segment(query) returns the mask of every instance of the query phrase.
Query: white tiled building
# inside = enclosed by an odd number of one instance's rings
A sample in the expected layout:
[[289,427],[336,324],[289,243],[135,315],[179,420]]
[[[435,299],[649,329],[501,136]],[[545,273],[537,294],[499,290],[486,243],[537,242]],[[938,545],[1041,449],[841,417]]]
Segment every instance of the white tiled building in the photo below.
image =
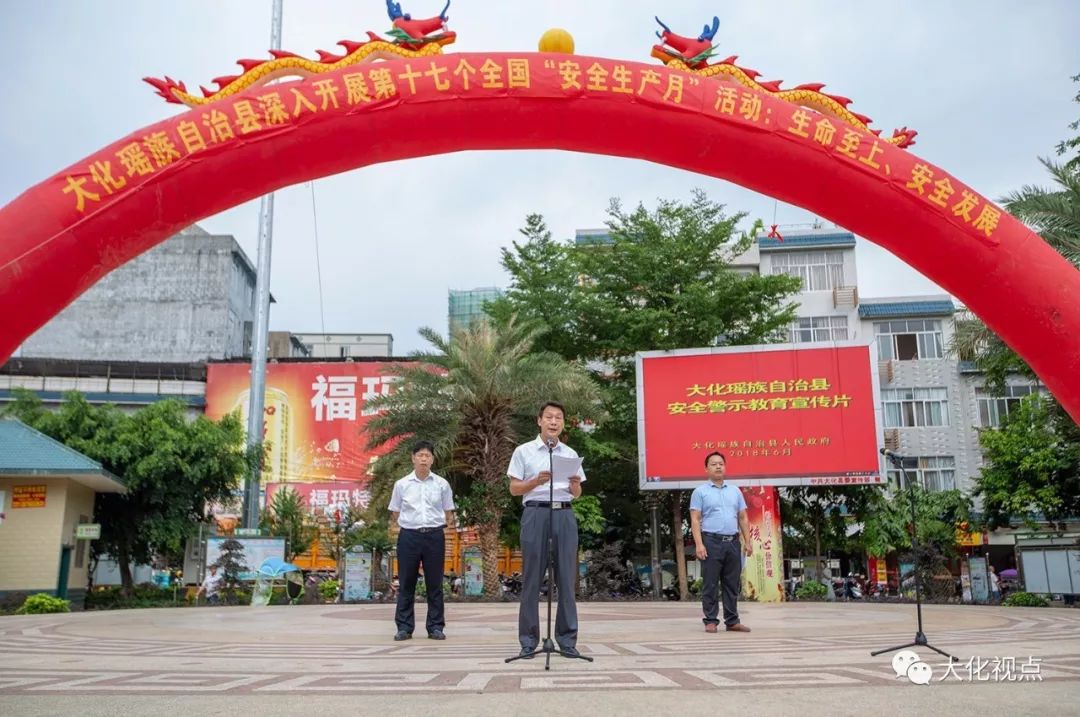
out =
[[[885,447],[912,458],[908,468],[924,487],[934,490],[959,489],[970,493],[982,462],[977,428],[996,426],[1021,397],[1034,389],[1024,378],[1011,378],[1006,397],[986,395],[982,377],[974,367],[947,355],[958,307],[949,295],[866,298],[873,287],[860,288],[856,268],[856,236],[842,228],[816,225],[778,228],[783,238],[762,238],[733,260],[733,268],[742,273],[787,274],[801,278],[803,289],[795,298],[798,319],[787,330],[790,343],[833,341],[877,341]],[[584,246],[611,242],[606,230],[578,230],[574,244]],[[889,478],[896,484],[897,471],[889,471]]]
[[1034,387],[1021,378],[1011,379],[1006,396],[990,396],[983,389],[982,375],[971,366],[948,355],[958,308],[949,295],[866,298],[860,292],[856,270],[854,234],[834,227],[795,231],[781,229],[783,240],[763,239],[735,262],[741,270],[801,277],[804,288],[796,298],[798,318],[788,331],[792,343],[838,340],[876,341],[884,426],[885,447],[913,458],[910,468],[922,484],[933,491],[955,488],[970,492],[982,461],[977,428],[1000,425],[1000,418]]

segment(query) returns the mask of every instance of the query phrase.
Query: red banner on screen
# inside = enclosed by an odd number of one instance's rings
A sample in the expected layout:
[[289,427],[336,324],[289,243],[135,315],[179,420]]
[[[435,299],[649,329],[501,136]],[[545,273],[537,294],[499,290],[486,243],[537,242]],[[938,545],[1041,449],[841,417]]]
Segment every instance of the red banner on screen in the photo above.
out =
[[881,484],[873,364],[867,345],[818,348],[763,347],[641,356],[639,362],[639,426],[643,484],[704,480],[704,457],[714,450],[725,454],[729,479],[762,485],[850,485]]
[[266,504],[270,505],[275,494],[282,490],[295,490],[309,513],[319,515],[331,508],[355,507],[362,510],[367,508],[370,502],[370,493],[366,486],[362,487],[355,482],[333,482],[329,483],[270,483],[266,485]]

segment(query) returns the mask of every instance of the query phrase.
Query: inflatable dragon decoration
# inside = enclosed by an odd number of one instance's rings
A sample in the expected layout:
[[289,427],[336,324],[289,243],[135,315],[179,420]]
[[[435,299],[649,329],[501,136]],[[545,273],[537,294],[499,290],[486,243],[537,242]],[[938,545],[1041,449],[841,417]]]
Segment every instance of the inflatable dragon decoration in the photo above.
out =
[[[357,64],[381,60],[424,57],[442,54],[442,47],[456,41],[456,33],[447,29],[449,0],[438,17],[416,19],[402,11],[400,3],[386,0],[387,13],[392,23],[388,40],[369,30],[366,42],[343,40],[337,43],[346,49],[342,55],[318,49],[319,60],[311,60],[287,51],[271,50],[271,60],[240,59],[237,63],[244,69],[241,74],[214,78],[217,90],[200,87],[202,97],[187,92],[186,85],[167,76],[163,79],[144,78],[166,101],[192,107],[205,105],[286,76],[312,76]],[[697,38],[676,35],[657,17],[663,32],[656,31],[663,44],[653,46],[651,54],[669,67],[707,78],[735,83],[832,116],[854,127],[880,136],[881,130],[870,129],[871,118],[848,109],[851,99],[822,92],[825,85],[814,83],[783,89],[780,80],[760,81],[758,72],[735,64],[737,55],[709,64],[717,47],[713,44],[720,22],[716,16]],[[911,147],[918,132],[905,127],[894,131],[892,137],[881,140],[899,148]]]
[[[705,25],[702,33],[696,39],[675,34],[656,16],[657,23],[664,29],[656,33],[663,44],[653,46],[651,56],[662,61],[666,66],[704,77],[736,83],[749,88],[765,92],[780,99],[830,115],[854,127],[880,136],[881,130],[870,129],[870,117],[848,110],[851,99],[822,92],[825,84],[809,83],[786,89],[781,88],[782,80],[760,81],[758,71],[736,65],[737,56],[730,56],[716,63],[709,63],[716,50],[713,40],[719,28],[719,17],[714,17],[711,25]],[[893,131],[893,137],[881,140],[900,148],[912,146],[917,132],[904,127]]]
[[456,33],[447,29],[449,0],[439,16],[425,19],[414,19],[410,14],[402,12],[400,3],[386,0],[387,11],[393,27],[386,33],[391,39],[387,40],[368,30],[369,40],[364,42],[344,40],[337,43],[346,49],[342,55],[318,49],[319,60],[313,60],[285,51],[271,49],[272,60],[241,59],[236,62],[244,69],[241,74],[215,78],[212,82],[218,86],[216,91],[200,86],[202,97],[189,93],[183,82],[178,82],[167,76],[163,79],[144,78],[167,102],[187,105],[191,107],[205,105],[287,76],[309,76],[379,59],[394,59],[424,57],[442,54],[442,47],[456,41]]

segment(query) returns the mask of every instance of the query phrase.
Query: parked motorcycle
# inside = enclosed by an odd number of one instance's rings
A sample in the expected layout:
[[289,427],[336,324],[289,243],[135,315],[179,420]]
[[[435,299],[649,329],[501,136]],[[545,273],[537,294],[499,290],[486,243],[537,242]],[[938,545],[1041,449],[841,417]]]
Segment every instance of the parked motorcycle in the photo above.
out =
[[838,587],[833,586],[839,596],[846,600],[861,600],[863,597],[863,592],[854,574],[850,572],[847,577],[842,580]]
[[504,598],[515,598],[520,596],[522,588],[522,582],[520,573],[516,572],[510,576],[503,577],[502,582],[502,591]]

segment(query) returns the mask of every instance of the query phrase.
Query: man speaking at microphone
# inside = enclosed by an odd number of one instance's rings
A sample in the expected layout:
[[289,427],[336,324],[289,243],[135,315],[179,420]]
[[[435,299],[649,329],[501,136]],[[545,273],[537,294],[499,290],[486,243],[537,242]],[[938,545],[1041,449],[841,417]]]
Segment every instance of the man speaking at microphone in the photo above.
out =
[[531,657],[540,643],[539,600],[541,580],[548,563],[549,517],[551,522],[553,548],[555,553],[554,571],[555,583],[558,587],[558,605],[554,634],[560,650],[571,655],[578,654],[576,646],[578,628],[575,595],[578,558],[578,523],[569,503],[581,495],[581,484],[586,480],[583,469],[569,479],[568,484],[548,485],[551,479],[549,452],[556,457],[577,458],[578,454],[559,440],[564,427],[566,409],[560,404],[549,400],[540,409],[537,420],[540,431],[538,438],[516,447],[507,470],[511,495],[523,497],[524,509],[521,521],[520,539],[523,564],[523,578],[519,611],[519,639],[522,657]]

